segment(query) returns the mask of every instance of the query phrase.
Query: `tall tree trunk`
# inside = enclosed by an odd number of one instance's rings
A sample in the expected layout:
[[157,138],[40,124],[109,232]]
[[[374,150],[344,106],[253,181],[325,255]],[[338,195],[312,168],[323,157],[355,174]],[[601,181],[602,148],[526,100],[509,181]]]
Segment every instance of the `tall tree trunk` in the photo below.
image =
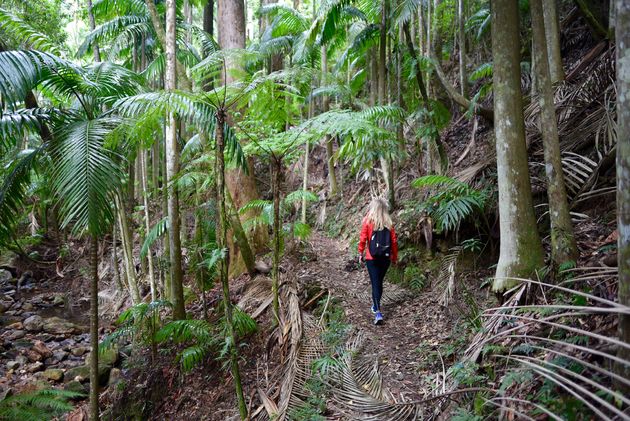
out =
[[[210,35],[214,37],[214,0],[208,0],[203,10],[203,30],[210,34]],[[207,55],[207,52],[203,53]]]
[[577,261],[578,252],[571,220],[568,203],[561,160],[556,113],[553,96],[553,91],[546,45],[546,29],[543,17],[543,0],[530,0],[535,60],[537,64],[536,71],[537,90],[540,109],[540,123],[544,147],[545,168],[547,177],[547,187],[551,233],[552,259],[556,265]]
[[[140,150],[141,168],[142,186],[143,194],[144,216],[146,235],[150,232],[150,213],[148,196],[147,167],[147,152],[144,150]],[[156,301],[157,297],[152,252],[150,248],[147,253],[148,268],[148,272],[150,283],[151,301]]]
[[116,194],[115,201],[123,251],[125,270],[127,277],[127,283],[130,296],[134,305],[139,303],[141,299],[137,282],[135,267],[133,259],[133,238],[128,223],[128,218],[126,214],[124,205]]
[[502,292],[516,284],[512,277],[526,278],[535,274],[536,270],[544,265],[542,244],[536,226],[528,167],[520,82],[519,23],[518,3],[512,0],[494,0],[492,11],[492,45],[494,68],[494,107],[496,115],[495,129],[499,199],[500,235],[500,255],[496,270],[496,278],[493,285],[494,292]]
[[[617,136],[618,140],[617,149],[617,199],[618,237],[618,269],[619,279],[618,302],[625,306],[630,306],[630,3],[625,0],[616,0],[616,19],[614,24],[616,33],[617,93]],[[630,316],[626,314],[620,316],[618,327],[619,331],[619,338],[627,344],[630,344]],[[623,378],[630,378],[630,365],[618,364],[617,371]],[[619,347],[618,356],[625,361],[630,361],[630,350],[626,347]],[[627,385],[624,391],[629,393]]]
[[[230,340],[229,351],[232,374],[234,380],[240,415],[242,420],[247,419],[247,408],[243,393],[238,360],[238,350],[236,346],[236,336],[234,330],[228,278],[228,270],[230,257],[228,253],[225,258],[219,264],[220,278],[222,286],[224,305],[226,323]],[[217,189],[218,221],[218,226],[217,245],[219,249],[225,249],[227,245],[227,219],[224,192],[226,188],[225,179],[225,170],[224,155],[225,145],[223,128],[225,124],[225,112],[222,108],[217,111],[216,140],[216,167]]]
[[468,97],[467,80],[467,71],[466,67],[467,63],[466,56],[466,50],[465,23],[464,0],[458,0],[457,7],[458,38],[459,48],[459,68],[460,88],[460,92],[463,97]]
[[[90,30],[93,31],[96,29],[95,20],[93,12],[93,7],[92,0],[87,0],[87,7],[89,20]],[[94,56],[94,60],[96,63],[101,62],[101,60],[100,51],[97,43],[95,42],[92,47]]]
[[272,185],[273,207],[273,253],[272,276],[273,311],[274,325],[279,325],[279,316],[280,312],[279,297],[279,270],[281,239],[280,206],[280,192],[281,162],[279,158],[272,156]]
[[[219,43],[222,49],[245,49],[245,13],[243,0],[218,0],[218,25]],[[226,175],[226,184],[230,190],[235,206],[240,209],[244,205],[259,197],[258,189],[255,182],[251,161],[249,175],[240,169],[228,169]],[[267,242],[267,232],[261,227],[255,227],[250,234],[252,250],[257,251],[263,248]],[[239,63],[226,60],[226,77],[224,83],[229,84],[235,80],[231,73],[233,69],[240,67]],[[247,218],[252,215],[245,215],[242,217]],[[237,256],[232,256],[235,262]]]
[[230,227],[234,234],[239,251],[250,277],[254,277],[256,272],[255,263],[255,258],[250,246],[248,238],[240,220],[238,210],[235,205],[228,188],[225,192],[226,205],[229,207],[229,219]]
[[[173,317],[177,320],[186,318],[183,291],[183,279],[180,220],[178,189],[173,181],[179,170],[179,154],[177,142],[177,124],[174,112],[169,112],[167,117],[166,134],[166,182],[169,191],[168,198],[169,238],[171,281],[171,297],[173,304]],[[167,91],[175,91],[177,82],[176,67],[176,0],[167,0],[166,5],[166,60],[165,87]]]
[[118,288],[121,293],[125,290],[124,289],[121,279],[118,257],[117,238],[117,230],[115,222],[112,228],[112,241],[111,260],[111,264],[113,269],[115,282]]
[[[166,31],[160,19],[154,0],[145,0],[151,21],[155,31],[156,36],[160,44],[166,52],[167,60],[168,62],[168,52]],[[175,64],[181,85],[184,90],[191,90],[192,84],[186,73],[185,68],[175,56]],[[168,6],[167,9],[167,14],[166,18],[168,27]]]
[[90,270],[91,274],[90,293],[90,344],[92,349],[90,361],[90,420],[95,421],[99,419],[99,394],[98,389],[99,385],[98,374],[98,347],[99,343],[98,330],[99,321],[98,306],[98,240],[96,236],[92,236],[90,248]]
[[[329,186],[329,196],[332,197],[336,196],[338,192],[338,185],[335,171],[333,147],[333,140],[330,135],[326,135],[324,140],[325,144],[327,162]],[[322,86],[326,86],[327,82],[328,68],[328,60],[326,46],[321,46],[321,53],[322,77]],[[330,98],[325,94],[322,99],[322,113],[329,111],[330,103]]]
[[[544,17],[544,21],[546,46],[548,58],[549,68],[552,83],[556,83],[563,80],[565,76],[563,67],[560,44],[560,31],[556,0],[546,0],[542,2],[543,9],[541,12]],[[532,10],[532,20],[534,17]]]
[[[387,92],[387,84],[388,80],[387,67],[387,54],[388,6],[388,0],[383,0],[381,6],[381,18],[379,40],[379,48],[378,71],[379,76],[378,83],[378,101],[381,106],[387,105],[388,101]],[[390,209],[394,209],[395,203],[395,197],[392,162],[390,154],[386,156],[381,156],[380,161],[384,179],[387,189],[387,193]]]

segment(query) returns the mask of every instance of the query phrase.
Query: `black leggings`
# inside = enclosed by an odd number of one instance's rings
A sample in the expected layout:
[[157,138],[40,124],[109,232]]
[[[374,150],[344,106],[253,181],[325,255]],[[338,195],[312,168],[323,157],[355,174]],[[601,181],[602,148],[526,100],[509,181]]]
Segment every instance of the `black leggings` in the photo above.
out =
[[385,259],[383,260],[367,260],[366,263],[367,269],[370,277],[372,289],[372,296],[374,307],[377,311],[380,311],[380,304],[383,288],[383,281],[390,264],[390,259]]

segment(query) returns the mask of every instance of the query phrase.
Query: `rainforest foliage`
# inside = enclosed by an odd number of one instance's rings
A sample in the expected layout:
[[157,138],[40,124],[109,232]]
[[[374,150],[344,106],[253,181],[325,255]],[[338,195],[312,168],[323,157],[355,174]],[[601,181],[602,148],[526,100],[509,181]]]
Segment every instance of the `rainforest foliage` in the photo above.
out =
[[[339,419],[407,420],[441,417],[456,420],[511,419],[627,419],[630,406],[630,103],[630,4],[623,0],[203,0],[0,0],[0,373],[0,419],[51,419],[65,412],[92,419]],[[379,332],[370,326],[364,267],[357,267],[356,240],[367,203],[374,197],[386,198],[400,242],[400,264],[390,269],[384,299],[391,316]],[[405,355],[398,368],[384,363]]]

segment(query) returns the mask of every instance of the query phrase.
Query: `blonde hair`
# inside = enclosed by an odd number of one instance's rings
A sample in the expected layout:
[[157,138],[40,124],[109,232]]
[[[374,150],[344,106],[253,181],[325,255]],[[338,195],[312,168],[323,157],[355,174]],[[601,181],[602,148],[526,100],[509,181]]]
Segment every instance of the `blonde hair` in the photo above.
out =
[[391,228],[393,225],[392,219],[389,213],[388,208],[388,204],[384,199],[380,198],[374,198],[369,205],[369,209],[367,215],[367,220],[373,224],[375,230],[381,230],[384,228]]

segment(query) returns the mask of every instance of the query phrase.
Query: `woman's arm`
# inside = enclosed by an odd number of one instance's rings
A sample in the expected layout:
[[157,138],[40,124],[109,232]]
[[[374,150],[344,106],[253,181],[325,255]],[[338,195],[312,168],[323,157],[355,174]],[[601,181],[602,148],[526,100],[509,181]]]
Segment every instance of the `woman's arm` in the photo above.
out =
[[358,251],[360,256],[362,256],[364,252],[368,239],[368,225],[365,219],[362,221],[362,225],[358,247]]

